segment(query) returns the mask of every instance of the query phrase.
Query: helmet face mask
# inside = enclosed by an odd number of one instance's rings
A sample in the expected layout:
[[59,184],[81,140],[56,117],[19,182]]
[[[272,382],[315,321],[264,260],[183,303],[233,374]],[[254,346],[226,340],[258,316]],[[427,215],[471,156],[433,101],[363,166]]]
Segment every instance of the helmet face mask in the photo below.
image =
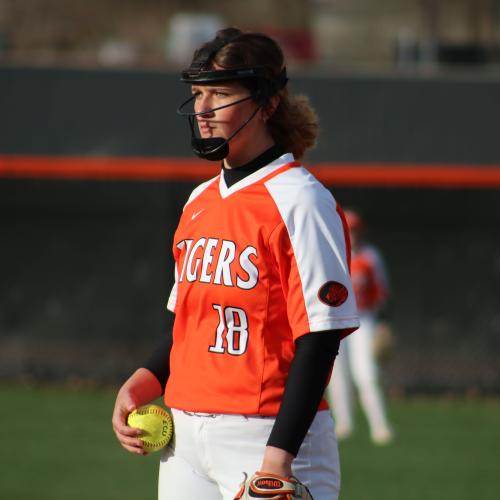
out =
[[[250,95],[231,103],[198,112],[185,110],[194,100],[196,96],[191,96],[178,107],[177,111],[179,115],[187,117],[191,133],[191,145],[195,154],[204,159],[215,161],[219,161],[227,157],[229,153],[229,141],[268,103],[270,98],[278,93],[287,84],[286,68],[283,69],[278,78],[271,80],[266,74],[265,68],[260,66],[229,69],[214,69],[211,62],[218,51],[233,40],[217,38],[204,48],[197,52],[190,67],[182,71],[181,81],[195,85],[199,85],[237,81],[254,81],[256,90]],[[240,126],[226,138],[219,137],[207,138],[198,137],[195,124],[197,116],[211,113],[228,107],[237,105],[252,98],[257,104],[256,108]]]
[[226,138],[219,137],[207,138],[202,138],[197,136],[195,121],[197,116],[205,115],[226,108],[237,105],[243,102],[254,98],[254,95],[250,95],[235,101],[231,103],[198,112],[183,111],[184,109],[192,103],[197,95],[193,95],[179,106],[177,113],[187,117],[191,132],[191,146],[196,155],[204,159],[215,161],[220,161],[227,157],[229,153],[229,141],[254,117],[262,106],[258,106],[240,126]]

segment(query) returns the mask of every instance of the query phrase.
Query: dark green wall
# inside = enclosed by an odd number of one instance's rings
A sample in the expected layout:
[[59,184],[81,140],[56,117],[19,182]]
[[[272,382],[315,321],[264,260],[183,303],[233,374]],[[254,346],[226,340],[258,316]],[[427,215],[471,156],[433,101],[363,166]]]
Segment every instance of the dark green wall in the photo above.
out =
[[[318,147],[308,158],[312,161],[330,161],[454,163],[500,163],[500,148],[498,137],[500,126],[500,81],[476,81],[470,78],[362,77],[337,76],[332,78],[292,75],[290,83],[292,90],[308,94],[320,114],[322,133]],[[178,105],[189,95],[187,86],[179,82],[178,75],[159,72],[0,68],[0,153],[159,156],[184,156],[190,154],[188,126],[175,112]]]
[[[42,380],[81,378],[113,382],[125,377],[149,352],[172,321],[164,306],[173,280],[170,245],[177,218],[195,183],[0,179],[0,379],[30,376]],[[398,341],[396,353],[384,371],[388,386],[405,391],[500,391],[500,231],[500,193],[495,189],[341,188],[330,186],[341,205],[358,207],[366,216],[369,236],[385,254],[394,292],[392,319]],[[19,69],[0,69],[0,153],[159,156],[189,156],[186,128],[173,111],[184,94],[175,74]],[[332,80],[299,78],[295,85],[311,94],[323,123],[323,141],[311,158],[320,161],[383,161],[500,163],[498,136],[500,113],[493,112],[500,99],[497,83],[395,79],[361,79],[341,77]]]
[[[147,356],[172,320],[164,308],[173,280],[171,242],[176,220],[193,185],[182,183],[44,181],[39,180],[2,180],[0,184],[0,222],[2,238],[0,249],[0,377],[28,374],[44,379],[74,376],[110,381],[122,377]],[[368,219],[368,234],[385,254],[393,288],[392,321],[398,339],[397,352],[387,368],[387,380],[391,387],[406,390],[463,390],[473,388],[491,391],[499,390],[500,312],[498,300],[500,287],[500,213],[498,191],[395,189],[334,189],[335,196],[342,204],[361,208]]]

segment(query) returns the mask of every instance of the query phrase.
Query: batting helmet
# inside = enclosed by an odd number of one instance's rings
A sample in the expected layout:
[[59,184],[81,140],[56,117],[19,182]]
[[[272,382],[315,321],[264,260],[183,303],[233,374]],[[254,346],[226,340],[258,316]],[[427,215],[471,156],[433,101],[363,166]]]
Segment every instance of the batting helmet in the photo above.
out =
[[[229,142],[249,121],[253,119],[259,110],[267,103],[269,98],[275,95],[286,86],[288,80],[285,67],[276,78],[271,78],[265,68],[260,66],[248,66],[226,69],[214,69],[213,64],[214,58],[223,47],[247,35],[237,29],[229,28],[218,32],[216,37],[196,51],[191,66],[183,71],[181,80],[186,83],[195,84],[207,84],[228,81],[246,81],[251,80],[255,82],[255,91],[249,96],[225,105],[199,112],[185,110],[194,100],[196,96],[192,96],[181,104],[177,110],[177,113],[188,118],[191,134],[191,143],[193,151],[201,158],[216,161],[224,159],[229,153]],[[250,99],[254,99],[258,105],[254,112],[227,138],[205,138],[197,137],[195,129],[196,116],[202,115],[237,104]]]

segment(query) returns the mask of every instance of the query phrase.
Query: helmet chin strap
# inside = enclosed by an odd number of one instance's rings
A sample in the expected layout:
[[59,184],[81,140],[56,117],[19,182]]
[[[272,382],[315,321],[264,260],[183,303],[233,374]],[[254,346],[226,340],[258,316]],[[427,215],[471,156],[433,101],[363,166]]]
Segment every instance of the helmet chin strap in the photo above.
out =
[[[191,141],[192,150],[200,158],[212,161],[220,161],[226,158],[229,153],[229,141],[241,131],[256,115],[262,107],[262,104],[258,105],[256,109],[249,116],[229,137],[225,139],[221,137],[205,138],[197,137],[194,124],[196,116],[206,114],[228,107],[238,104],[255,96],[248,96],[233,103],[200,112],[192,113],[187,113],[192,136]],[[191,98],[181,105],[178,110],[179,114],[185,114],[180,110],[193,99]]]

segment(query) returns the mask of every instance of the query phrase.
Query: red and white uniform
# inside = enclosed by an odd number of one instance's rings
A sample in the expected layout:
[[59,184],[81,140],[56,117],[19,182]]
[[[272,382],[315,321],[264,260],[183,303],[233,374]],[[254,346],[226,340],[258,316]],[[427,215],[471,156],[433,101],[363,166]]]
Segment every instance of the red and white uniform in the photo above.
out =
[[349,270],[346,225],[341,211],[332,195],[305,169],[296,162],[291,154],[286,154],[228,188],[220,175],[196,188],[185,206],[174,240],[173,249],[176,265],[176,281],[167,306],[176,314],[170,363],[171,373],[165,390],[165,403],[172,408],[193,412],[274,416],[278,413],[289,368],[294,355],[294,340],[308,332],[337,329],[355,330],[359,324]]
[[351,256],[351,276],[361,321],[360,329],[355,334],[342,341],[330,384],[327,388],[327,394],[331,403],[336,422],[336,429],[338,437],[347,437],[352,432],[354,423],[351,384],[355,385],[370,428],[372,440],[378,444],[388,440],[392,433],[387,419],[383,397],[378,377],[378,368],[374,354],[373,345],[378,311],[389,298],[389,286],[383,261],[377,249],[371,245],[363,244]]
[[389,292],[387,277],[381,256],[376,248],[370,245],[364,245],[357,251],[352,253],[351,260],[351,276],[358,309],[358,311],[363,313],[372,312],[376,313],[379,308],[385,303],[388,298]]

